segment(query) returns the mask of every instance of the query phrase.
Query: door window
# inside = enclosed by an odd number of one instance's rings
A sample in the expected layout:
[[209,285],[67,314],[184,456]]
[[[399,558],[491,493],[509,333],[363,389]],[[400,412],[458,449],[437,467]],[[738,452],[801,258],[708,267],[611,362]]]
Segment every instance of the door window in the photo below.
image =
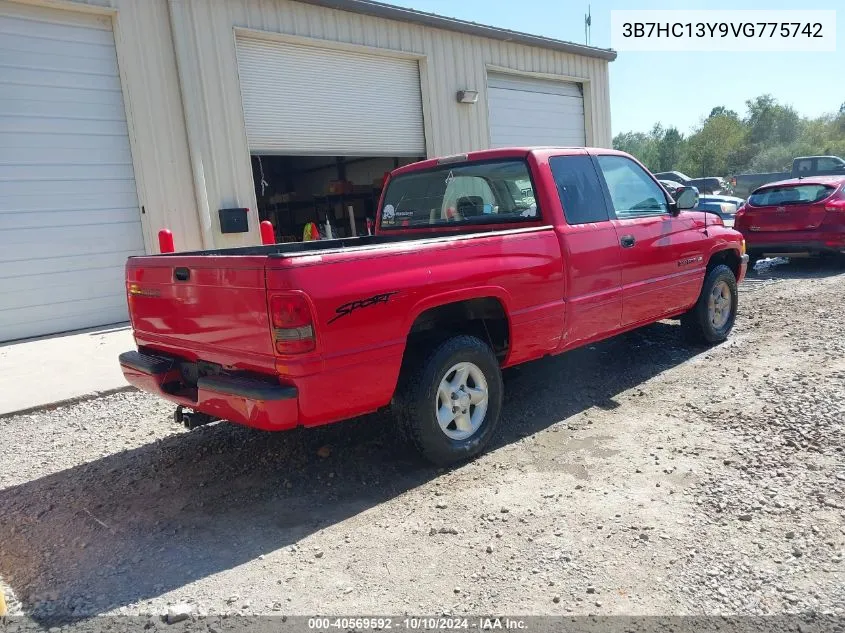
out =
[[609,155],[597,156],[598,163],[606,183],[617,218],[622,219],[658,215],[668,213],[669,208],[666,196],[663,190],[641,167],[631,160],[623,156]]
[[590,157],[585,155],[556,156],[549,159],[550,166],[567,223],[573,225],[606,221],[609,217],[599,178],[592,161]]
[[845,163],[842,162],[832,157],[825,157],[817,159],[817,167],[818,171],[828,171],[841,170],[845,167]]

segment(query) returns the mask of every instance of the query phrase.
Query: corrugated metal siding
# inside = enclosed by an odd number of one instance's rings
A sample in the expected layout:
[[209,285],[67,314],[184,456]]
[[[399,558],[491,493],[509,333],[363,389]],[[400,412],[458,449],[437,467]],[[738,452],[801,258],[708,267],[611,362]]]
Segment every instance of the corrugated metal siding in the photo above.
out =
[[177,249],[194,249],[211,244],[211,228],[206,229],[207,236],[204,241],[199,221],[180,90],[170,24],[167,0],[70,0],[62,4],[72,10],[79,4],[117,9],[114,25],[119,68],[123,83],[134,168],[140,201],[144,208],[145,243],[148,252],[156,252],[158,248],[157,233],[160,228],[168,228],[173,232]]
[[[213,217],[220,206],[245,206],[251,208],[251,234],[215,237],[219,246],[250,243],[257,241],[257,215],[237,72],[233,27],[377,48],[385,48],[421,55],[421,76],[427,155],[442,155],[489,147],[486,77],[488,67],[524,72],[584,79],[588,143],[598,146],[610,146],[611,140],[606,61],[372,17],[285,0],[170,0],[173,27],[195,173],[207,196],[208,214]],[[479,90],[480,98],[476,105],[456,104],[455,93],[461,89]]]

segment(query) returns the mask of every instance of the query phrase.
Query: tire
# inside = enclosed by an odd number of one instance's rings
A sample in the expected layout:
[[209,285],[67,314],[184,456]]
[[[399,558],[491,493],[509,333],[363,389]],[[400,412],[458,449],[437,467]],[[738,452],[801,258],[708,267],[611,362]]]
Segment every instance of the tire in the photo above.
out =
[[[726,340],[735,323],[738,305],[737,283],[734,273],[727,265],[718,265],[707,272],[699,297],[694,307],[681,317],[681,325],[688,340],[697,343],[702,343],[712,345]],[[711,309],[711,297],[719,290],[721,295],[716,296]],[[726,290],[729,294],[727,306],[724,303]],[[722,308],[719,308],[721,298]],[[726,314],[723,310],[730,310]]]
[[[460,335],[445,340],[428,352],[409,354],[403,367],[393,404],[394,412],[408,437],[424,458],[436,465],[443,466],[466,460],[482,452],[495,433],[501,412],[503,388],[500,368],[494,353],[488,345],[474,336]],[[453,406],[443,406],[446,391],[459,395],[459,399],[447,401]],[[486,402],[480,399],[486,386]],[[451,383],[447,390],[441,388],[447,383]],[[448,423],[449,415],[454,415],[454,419]],[[457,416],[452,413],[456,406],[458,410]],[[473,404],[472,399],[478,399],[478,403]]]
[[758,254],[752,253],[748,253],[749,259],[747,268],[748,272],[753,272],[756,264],[762,257]]

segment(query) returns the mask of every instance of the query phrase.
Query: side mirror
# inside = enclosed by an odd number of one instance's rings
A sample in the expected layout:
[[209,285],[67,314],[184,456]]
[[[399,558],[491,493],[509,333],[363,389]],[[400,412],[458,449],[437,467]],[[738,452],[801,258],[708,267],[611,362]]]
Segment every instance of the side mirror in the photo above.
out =
[[699,191],[694,187],[684,186],[675,191],[675,196],[676,206],[678,210],[691,209],[695,208],[698,204],[699,198]]

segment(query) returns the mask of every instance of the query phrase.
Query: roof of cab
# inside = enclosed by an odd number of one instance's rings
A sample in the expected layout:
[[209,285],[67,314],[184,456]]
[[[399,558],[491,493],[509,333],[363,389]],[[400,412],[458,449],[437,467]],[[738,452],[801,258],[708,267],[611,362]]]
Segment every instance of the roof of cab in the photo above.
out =
[[394,176],[418,170],[423,170],[451,164],[463,164],[471,162],[512,158],[523,158],[531,154],[541,157],[546,157],[556,155],[590,154],[596,153],[626,155],[624,152],[606,148],[547,146],[526,146],[480,150],[459,154],[428,159],[414,163],[396,169],[390,174]]

